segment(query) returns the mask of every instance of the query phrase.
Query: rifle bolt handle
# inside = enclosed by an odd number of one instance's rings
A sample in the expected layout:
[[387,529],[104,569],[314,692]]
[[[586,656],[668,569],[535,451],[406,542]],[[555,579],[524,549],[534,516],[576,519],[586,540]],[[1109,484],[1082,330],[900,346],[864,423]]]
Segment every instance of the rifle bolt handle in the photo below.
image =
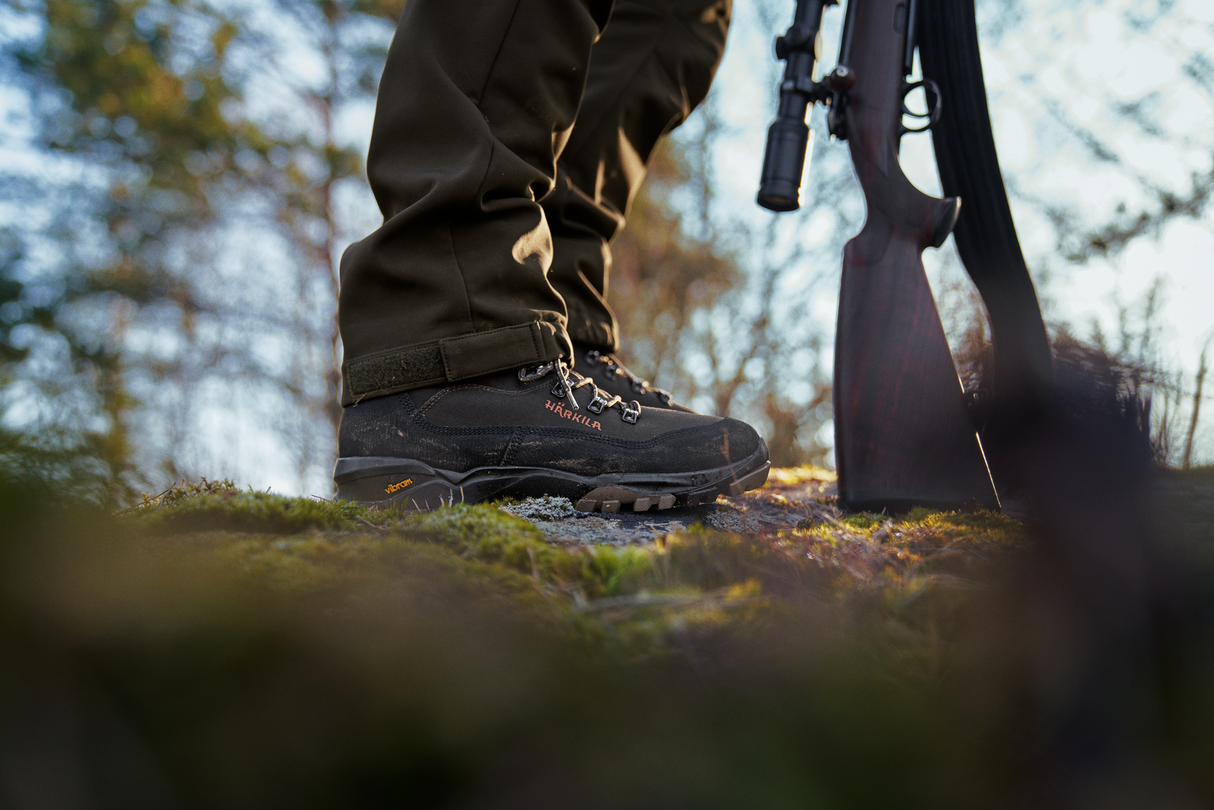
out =
[[848,93],[854,86],[856,81],[856,77],[853,71],[846,65],[838,65],[827,78],[826,82],[832,91],[838,93]]

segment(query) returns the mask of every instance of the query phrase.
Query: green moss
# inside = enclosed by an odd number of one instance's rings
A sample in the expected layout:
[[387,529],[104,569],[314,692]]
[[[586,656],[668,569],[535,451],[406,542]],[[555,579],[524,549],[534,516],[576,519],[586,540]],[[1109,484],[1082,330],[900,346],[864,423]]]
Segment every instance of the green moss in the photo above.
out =
[[879,515],[865,512],[861,512],[845,516],[841,521],[844,525],[858,529],[869,529],[878,526],[889,519],[888,516]]
[[153,508],[144,508],[130,514],[125,518],[139,522],[146,529],[164,532],[224,531],[289,534],[314,529],[350,529],[384,524],[393,518],[389,514],[373,512],[363,507],[343,501],[329,501],[301,498],[289,498],[263,492],[227,490],[193,494]]
[[480,604],[499,600],[504,610],[540,618],[541,623],[614,655],[636,659],[675,654],[687,633],[702,638],[765,622],[789,603],[832,602],[842,611],[890,621],[893,647],[916,644],[928,627],[948,626],[963,596],[969,558],[936,554],[961,544],[1004,547],[1020,532],[1019,524],[992,513],[942,513],[917,510],[898,520],[871,514],[853,515],[838,524],[823,524],[770,539],[698,527],[646,546],[554,546],[535,525],[490,505],[458,504],[426,514],[373,513],[354,505],[229,490],[209,482],[160,499],[121,519],[168,542],[194,549],[244,577],[285,593],[339,593],[352,587],[420,594],[428,587],[420,571]]
[[425,514],[406,517],[395,529],[402,537],[417,541],[442,543],[454,549],[464,558],[499,563],[564,591],[578,590],[586,598],[601,598],[656,585],[653,549],[602,546],[554,548],[533,524],[489,505],[457,504]]
[[676,586],[684,585],[706,590],[716,589],[755,579],[757,570],[767,564],[779,565],[782,559],[771,546],[744,535],[722,533],[699,527],[694,528],[673,538],[666,547],[663,571],[666,584]]
[[583,547],[569,555],[575,566],[571,570],[563,567],[556,573],[560,576],[568,576],[581,587],[586,598],[604,598],[637,591],[662,587],[660,568],[656,565],[657,553],[653,548],[645,549],[633,547],[616,548],[608,546]]
[[900,522],[905,525],[919,525],[927,527],[954,527],[968,530],[1018,532],[1022,529],[1018,521],[990,510],[982,509],[970,511],[949,511],[945,512],[933,511],[917,506],[904,516]]
[[[745,538],[695,530],[659,546],[601,546],[553,547],[532,524],[489,505],[458,504],[426,514],[370,514],[349,504],[283,498],[260,492],[199,492],[121,519],[179,548],[195,551],[247,578],[286,593],[323,593],[358,586],[395,587],[415,580],[414,569],[441,571],[440,580],[462,582],[478,592],[493,594],[518,608],[549,615],[563,628],[642,657],[661,651],[672,632],[729,623],[739,600],[704,595],[732,587],[759,588],[755,565],[771,556],[769,550]],[[681,596],[673,605],[621,604],[608,615],[583,611],[579,606],[640,593]],[[600,624],[611,632],[599,637],[592,628]]]
[[397,531],[405,534],[458,545],[469,555],[503,560],[518,566],[529,559],[525,549],[546,547],[542,533],[529,522],[487,504],[472,505],[460,503],[427,513],[405,515],[396,526]]
[[549,545],[540,531],[527,521],[502,511],[491,505],[456,504],[429,513],[408,515],[395,526],[395,532],[402,540],[441,544],[453,550],[461,558],[499,564],[518,572],[530,575],[538,582],[560,582],[574,578],[578,566],[567,554]]
[[263,582],[278,590],[288,592],[313,592],[334,588],[365,579],[364,572],[382,551],[383,537],[352,534],[324,534],[316,532],[288,536],[278,533],[239,532],[223,530],[190,533],[178,538],[176,542],[194,552],[209,556],[253,580]]

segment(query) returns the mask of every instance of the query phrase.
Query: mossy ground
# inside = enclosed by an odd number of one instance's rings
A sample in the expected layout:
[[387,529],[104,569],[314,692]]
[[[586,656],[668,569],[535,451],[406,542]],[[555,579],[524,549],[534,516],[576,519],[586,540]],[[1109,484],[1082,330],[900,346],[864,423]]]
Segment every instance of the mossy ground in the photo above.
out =
[[[279,497],[213,481],[169,490],[116,517],[53,511],[35,495],[5,495],[10,536],[0,548],[0,660],[0,757],[16,751],[37,768],[0,778],[0,798],[31,795],[60,804],[176,806],[549,805],[592,807],[995,807],[1014,804],[1037,789],[1041,717],[1035,705],[1034,583],[1033,529],[991,512],[839,515],[816,488],[830,477],[811,468],[776,472],[771,491],[729,508],[751,532],[724,532],[702,524],[631,546],[555,544],[533,524],[490,505],[458,505],[422,516],[373,512],[351,504]],[[1151,790],[1214,797],[1214,786],[1201,765],[1214,750],[1212,623],[1197,622],[1173,647],[1167,688],[1154,696],[1161,719],[1133,741],[1127,773],[1135,776],[1139,758],[1166,765],[1169,784]],[[1200,493],[1214,477],[1198,470],[1168,490]],[[69,774],[69,794],[37,781],[36,770]],[[784,524],[749,518],[777,507],[793,514]],[[1201,510],[1183,515],[1184,526],[1205,526]]]
[[[928,593],[965,592],[972,567],[990,555],[1009,552],[1026,544],[1022,525],[993,513],[934,513],[919,509],[897,520],[865,513],[753,535],[716,531],[714,519],[641,545],[555,545],[533,524],[491,504],[454,506],[423,515],[376,512],[348,503],[278,496],[205,481],[171,489],[121,519],[166,546],[188,548],[278,589],[306,593],[385,580],[385,571],[411,568],[424,558],[428,565],[442,565],[448,575],[523,602],[537,596],[550,607],[548,623],[558,631],[598,624],[597,638],[615,638],[634,657],[669,655],[674,634],[722,632],[793,604],[849,602],[878,594],[890,608],[889,621],[913,621],[905,609]],[[776,479],[785,485],[830,479],[830,474],[810,467],[776,471]]]

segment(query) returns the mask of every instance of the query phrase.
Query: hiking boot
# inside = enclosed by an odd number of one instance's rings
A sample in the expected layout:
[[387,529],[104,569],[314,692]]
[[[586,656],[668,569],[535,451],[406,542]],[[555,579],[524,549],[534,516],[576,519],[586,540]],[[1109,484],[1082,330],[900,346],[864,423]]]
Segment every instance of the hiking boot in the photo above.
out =
[[338,497],[382,508],[396,507],[422,512],[452,503],[547,495],[568,497],[580,511],[643,511],[709,503],[721,494],[736,495],[764,484],[769,469],[767,445],[751,427],[739,421],[664,408],[649,408],[610,394],[560,361],[368,400],[344,408],[339,434],[339,457],[334,474]]
[[691,412],[689,408],[674,401],[670,392],[652,386],[647,380],[643,380],[625,367],[614,354],[607,350],[594,348],[574,342],[575,369],[581,373],[592,378],[599,388],[626,401],[635,399],[643,406]]

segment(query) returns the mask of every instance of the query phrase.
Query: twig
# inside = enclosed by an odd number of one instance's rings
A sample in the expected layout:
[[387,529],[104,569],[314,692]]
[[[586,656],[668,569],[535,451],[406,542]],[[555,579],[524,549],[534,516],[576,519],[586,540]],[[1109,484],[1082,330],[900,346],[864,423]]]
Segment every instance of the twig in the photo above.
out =
[[176,486],[176,482],[160,493],[150,498],[145,498],[139,503],[133,506],[114,513],[115,516],[121,516],[137,510],[147,508],[172,490]]
[[1214,334],[1208,337],[1200,355],[1199,366],[1196,377],[1191,418],[1181,465],[1183,469],[1189,469],[1191,465],[1192,450],[1196,430],[1198,425],[1200,409],[1202,399],[1204,382],[1207,371],[1207,356]]
[[387,527],[377,525],[372,523],[360,515],[353,515],[355,520],[371,528],[381,532],[386,533],[390,531]]
[[537,565],[535,552],[532,547],[528,546],[526,549],[530,562],[531,568],[531,575],[534,582],[538,584],[541,581]]

